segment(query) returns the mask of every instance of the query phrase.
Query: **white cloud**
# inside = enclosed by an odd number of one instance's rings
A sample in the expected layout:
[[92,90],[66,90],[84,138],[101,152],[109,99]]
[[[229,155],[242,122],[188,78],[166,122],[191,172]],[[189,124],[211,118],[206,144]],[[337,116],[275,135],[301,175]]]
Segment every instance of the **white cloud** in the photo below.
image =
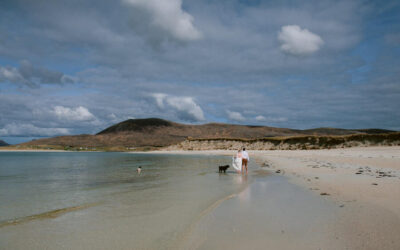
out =
[[155,100],[158,107],[162,109],[172,108],[176,112],[178,117],[183,120],[192,121],[201,121],[205,120],[203,111],[199,105],[195,101],[192,97],[185,97],[171,96],[166,94],[160,93],[155,93],[151,95]]
[[294,55],[306,55],[311,54],[319,50],[324,43],[321,37],[313,33],[306,29],[303,29],[297,25],[288,25],[282,27],[278,35],[278,38],[281,43],[281,50],[286,53]]
[[64,75],[63,73],[49,70],[45,68],[35,66],[27,60],[22,60],[20,64],[19,68],[11,67],[4,67],[0,66],[0,82],[8,82],[26,86],[33,87],[37,86],[40,84],[53,84],[72,83],[75,81],[72,77]]
[[166,94],[160,93],[155,93],[151,95],[155,98],[157,106],[162,109],[164,108],[164,101],[167,96]]
[[259,122],[269,122],[274,123],[285,122],[289,120],[285,117],[267,117],[260,115],[259,115],[255,117],[255,120]]
[[35,85],[31,83],[24,78],[20,73],[17,68],[11,67],[1,67],[0,65],[0,82],[7,82],[19,84],[24,85],[33,86]]
[[260,121],[266,121],[267,120],[266,117],[262,116],[263,115],[259,115],[255,117],[256,121],[262,122]]
[[96,118],[87,108],[80,106],[74,109],[75,108],[71,108],[60,106],[55,106],[53,110],[53,112],[60,120],[75,121],[85,121],[96,120]]
[[189,121],[192,117],[193,120],[200,121],[205,120],[203,112],[201,108],[198,104],[196,104],[192,97],[171,97],[166,100],[169,105],[173,107],[177,110],[181,112],[182,112],[181,116],[184,120],[185,116]]
[[227,111],[228,117],[228,118],[232,120],[241,122],[245,121],[245,119],[242,115],[241,113],[233,111]]
[[117,116],[113,113],[110,114],[106,117],[112,121],[116,121],[117,120]]
[[45,128],[37,127],[31,124],[21,124],[11,123],[13,124],[9,124],[4,127],[0,129],[0,136],[50,136],[65,135],[70,134],[70,133],[69,129],[65,128]]
[[194,27],[193,22],[194,18],[190,14],[186,12],[182,9],[182,0],[161,0],[163,1],[155,0],[122,0],[126,3],[133,7],[147,12],[151,17],[150,21],[151,23],[150,25],[160,29],[167,33],[174,38],[180,41],[188,41],[197,40],[201,38],[202,36],[201,32]]

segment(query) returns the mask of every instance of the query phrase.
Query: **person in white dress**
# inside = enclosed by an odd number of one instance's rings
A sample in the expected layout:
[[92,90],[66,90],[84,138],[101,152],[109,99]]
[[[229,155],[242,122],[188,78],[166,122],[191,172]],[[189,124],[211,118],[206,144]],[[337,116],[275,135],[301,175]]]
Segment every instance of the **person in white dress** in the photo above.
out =
[[242,169],[242,154],[241,150],[238,150],[237,154],[233,158],[233,164],[232,164],[234,169],[238,172],[236,173],[241,173]]

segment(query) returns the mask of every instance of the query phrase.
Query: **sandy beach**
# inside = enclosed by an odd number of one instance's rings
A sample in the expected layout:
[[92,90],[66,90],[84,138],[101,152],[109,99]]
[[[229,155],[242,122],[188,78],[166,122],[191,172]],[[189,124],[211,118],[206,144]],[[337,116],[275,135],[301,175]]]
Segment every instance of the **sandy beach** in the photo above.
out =
[[311,191],[335,202],[345,212],[340,217],[342,228],[342,234],[348,236],[352,243],[353,249],[400,249],[400,241],[398,237],[400,231],[400,147],[372,147],[370,148],[356,148],[329,150],[303,151],[285,151],[253,152],[260,164],[277,174],[289,176],[293,183],[308,187]]
[[[328,225],[319,228],[325,231],[327,235],[335,235],[335,239],[340,241],[332,245],[332,238],[324,236],[316,237],[322,241],[322,249],[334,249],[341,245],[345,249],[400,249],[400,240],[398,236],[400,231],[400,147],[361,147],[355,148],[324,150],[303,150],[249,151],[250,155],[261,167],[273,175],[288,177],[284,179],[301,189],[307,190],[320,200],[328,201],[335,216]],[[276,249],[292,249],[293,245],[287,244],[287,238],[275,238],[271,241],[270,237],[266,236],[270,242],[274,242]],[[175,151],[170,153],[189,154],[187,153],[233,155],[234,151],[214,151],[180,152]],[[229,208],[224,208],[232,217],[239,218],[246,213]],[[256,249],[262,249],[258,242],[242,238],[241,242],[246,242]],[[297,216],[292,219],[302,221],[303,216],[308,217],[308,213],[299,209]],[[308,244],[299,239],[296,249],[310,249]],[[263,204],[266,216],[273,210],[271,204]],[[216,223],[208,225],[202,225],[203,237],[207,227],[217,229]],[[302,206],[298,203],[286,201],[286,206]],[[319,214],[318,206],[310,208],[315,214]],[[308,242],[315,241],[316,234],[309,237]],[[257,205],[253,196],[254,206],[249,205],[249,212]],[[293,239],[298,238],[301,234],[299,230],[296,234],[292,235]],[[227,244],[234,249],[243,245]],[[198,246],[207,246],[208,239]],[[286,194],[282,194],[283,198],[289,199]],[[218,219],[221,213],[217,211],[216,214]],[[275,195],[264,191],[268,195],[272,195],[276,199]],[[269,225],[265,225],[265,231],[269,229]],[[245,218],[252,220],[247,213]],[[237,225],[244,223],[242,219]],[[223,245],[211,245],[215,247]]]
[[257,160],[266,168],[271,169],[274,173],[290,177],[291,182],[307,187],[310,191],[334,202],[345,211],[339,218],[342,225],[342,234],[350,237],[352,249],[400,249],[400,241],[398,237],[400,231],[400,147],[372,147],[370,148],[356,148],[329,150],[295,151],[282,151],[252,152]]

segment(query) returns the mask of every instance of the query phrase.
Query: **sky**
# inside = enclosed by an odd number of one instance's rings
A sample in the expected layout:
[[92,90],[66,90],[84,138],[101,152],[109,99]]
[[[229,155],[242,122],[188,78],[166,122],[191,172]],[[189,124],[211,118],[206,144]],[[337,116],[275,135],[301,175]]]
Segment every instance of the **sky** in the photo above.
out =
[[315,0],[304,1],[222,0],[217,1],[203,0],[86,0],[1,0],[0,5],[0,138],[10,143],[17,143],[41,137],[78,134],[93,134],[113,124],[132,118],[157,117],[187,124],[200,124],[212,122],[274,126],[302,129],[319,127],[400,129],[400,1],[365,1],[353,0],[337,1]]

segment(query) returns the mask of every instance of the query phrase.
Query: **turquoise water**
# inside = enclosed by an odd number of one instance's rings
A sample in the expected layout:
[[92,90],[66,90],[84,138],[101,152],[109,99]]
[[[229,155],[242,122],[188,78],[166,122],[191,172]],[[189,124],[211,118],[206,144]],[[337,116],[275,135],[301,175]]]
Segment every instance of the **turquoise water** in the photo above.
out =
[[[143,154],[88,152],[0,152],[0,221],[41,213],[57,209],[105,200],[113,195],[127,191],[136,191],[166,185],[172,181],[177,181],[181,178],[197,177],[200,173],[214,172],[219,164],[229,163],[230,159],[226,157],[153,155]],[[139,176],[136,171],[138,166],[142,166],[143,171]]]
[[[64,248],[103,249],[111,248],[132,249],[132,244],[141,249],[172,248],[187,228],[199,218],[203,212],[218,201],[234,193],[238,193],[247,186],[247,178],[230,171],[225,174],[218,173],[218,166],[232,163],[229,156],[140,154],[89,152],[0,152],[0,249],[41,249],[50,247],[54,249]],[[65,209],[66,213],[58,214],[53,212],[58,209]],[[138,166],[142,166],[142,172],[139,176],[136,171]],[[74,207],[79,209],[68,210]]]

